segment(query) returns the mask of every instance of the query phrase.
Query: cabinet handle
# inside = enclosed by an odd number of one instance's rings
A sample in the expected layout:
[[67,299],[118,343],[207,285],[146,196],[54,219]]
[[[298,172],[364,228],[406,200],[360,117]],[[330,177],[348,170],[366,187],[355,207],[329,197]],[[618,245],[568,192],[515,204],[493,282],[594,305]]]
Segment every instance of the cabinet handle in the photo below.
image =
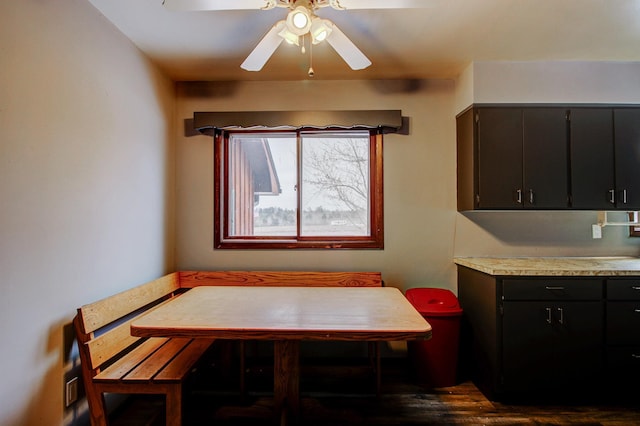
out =
[[533,189],[530,189],[529,192],[529,202],[530,204],[534,204],[534,193]]
[[640,286],[632,286],[631,289],[636,290],[640,290]]
[[545,309],[547,313],[547,318],[546,320],[548,324],[550,324],[552,323],[552,319],[551,308],[545,308]]
[[640,309],[634,309],[635,314],[636,313],[640,313]]
[[612,204],[615,204],[615,191],[616,190],[612,189],[608,191],[610,196],[609,198],[609,202]]
[[545,289],[551,291],[556,291],[563,290],[566,288],[562,286],[545,286]]
[[640,354],[631,354],[631,357],[635,359],[640,359]]
[[562,324],[564,323],[563,312],[563,308],[557,308],[557,309],[559,313],[559,323]]
[[623,204],[627,204],[627,191],[625,188],[622,192],[622,200]]
[[517,189],[516,191],[517,195],[517,202],[518,204],[522,204],[522,191],[521,189]]

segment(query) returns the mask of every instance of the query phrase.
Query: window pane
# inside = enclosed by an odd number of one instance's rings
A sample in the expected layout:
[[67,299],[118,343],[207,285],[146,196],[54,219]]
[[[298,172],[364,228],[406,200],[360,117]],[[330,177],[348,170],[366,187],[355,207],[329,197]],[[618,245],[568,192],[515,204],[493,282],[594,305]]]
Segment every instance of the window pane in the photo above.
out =
[[369,196],[370,144],[368,132],[354,133],[302,133],[302,149],[301,236],[370,236],[370,203]]
[[229,141],[229,175],[227,191],[229,195],[228,228],[229,236],[297,236],[297,211],[296,176],[297,170],[296,139],[295,135],[260,134],[233,134]]

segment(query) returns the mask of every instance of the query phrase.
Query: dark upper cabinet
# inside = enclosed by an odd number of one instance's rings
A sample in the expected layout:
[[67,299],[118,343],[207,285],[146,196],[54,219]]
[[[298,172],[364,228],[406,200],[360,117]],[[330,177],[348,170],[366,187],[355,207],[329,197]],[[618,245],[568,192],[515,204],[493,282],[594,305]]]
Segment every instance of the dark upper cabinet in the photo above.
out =
[[571,110],[570,117],[571,183],[572,207],[576,209],[584,209],[605,210],[613,208],[615,183],[614,178],[613,112],[611,108],[576,108]]
[[478,168],[476,200],[476,207],[488,209],[505,209],[522,208],[523,147],[522,142],[522,110],[511,108],[480,108],[476,113],[476,147],[478,163]]
[[523,161],[524,165],[523,176],[523,204],[525,208],[536,209],[559,209],[568,208],[568,155],[567,132],[567,110],[563,108],[524,108],[523,113]]
[[614,209],[629,210],[636,210],[640,208],[640,108],[575,108],[570,111],[571,178],[572,207],[578,209],[610,210]]
[[640,108],[633,106],[579,106],[477,105],[457,116],[458,192],[458,211],[482,209],[489,210],[545,209],[552,210],[571,209],[594,210],[640,210]]
[[614,125],[615,171],[615,204],[618,209],[636,210],[640,209],[640,108],[616,108],[613,113]]
[[458,117],[458,210],[482,209],[563,209],[568,207],[567,131],[566,108],[547,108],[479,107],[467,111]]

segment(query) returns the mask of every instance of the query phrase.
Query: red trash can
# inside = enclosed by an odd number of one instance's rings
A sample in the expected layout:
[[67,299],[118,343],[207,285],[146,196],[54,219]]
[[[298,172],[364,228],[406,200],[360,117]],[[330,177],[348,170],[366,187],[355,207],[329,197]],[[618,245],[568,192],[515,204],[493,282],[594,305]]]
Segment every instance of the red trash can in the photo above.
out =
[[410,341],[408,345],[409,353],[418,382],[435,387],[446,387],[456,385],[456,380],[460,331],[460,323],[462,312],[457,297],[449,290],[437,288],[413,288],[406,291],[406,297],[410,302],[432,327],[432,338],[425,341]]

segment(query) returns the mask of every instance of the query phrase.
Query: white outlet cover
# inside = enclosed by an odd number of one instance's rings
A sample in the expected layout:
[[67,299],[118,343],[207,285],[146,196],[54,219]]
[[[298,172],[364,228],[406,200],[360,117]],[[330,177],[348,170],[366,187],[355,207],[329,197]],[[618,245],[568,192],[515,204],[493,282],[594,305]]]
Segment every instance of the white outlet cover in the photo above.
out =
[[602,238],[602,228],[601,226],[597,224],[593,224],[592,227],[592,238],[594,239],[598,239]]

